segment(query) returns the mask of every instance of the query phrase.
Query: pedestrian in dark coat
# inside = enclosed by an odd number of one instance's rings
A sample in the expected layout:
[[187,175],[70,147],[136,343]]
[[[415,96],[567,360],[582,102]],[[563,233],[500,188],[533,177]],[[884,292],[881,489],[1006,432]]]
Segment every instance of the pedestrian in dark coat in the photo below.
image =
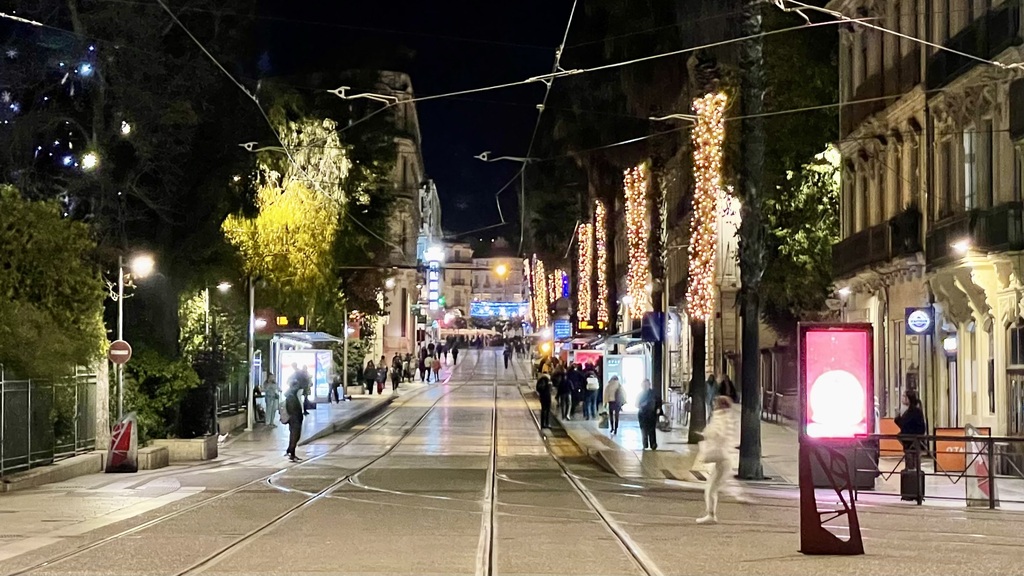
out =
[[638,420],[641,431],[643,448],[653,450],[657,450],[657,441],[656,434],[658,419],[663,412],[661,405],[661,401],[657,394],[652,388],[650,380],[644,379],[642,385],[642,392],[639,394],[637,402],[638,412]]
[[363,381],[368,394],[372,395],[377,375],[376,367],[373,361],[369,360],[362,374]]
[[548,375],[541,375],[537,382],[536,389],[540,402],[541,407],[540,416],[540,425],[542,429],[550,429],[550,417],[552,398],[552,385]]
[[303,420],[303,407],[299,395],[303,391],[302,385],[294,381],[285,394],[285,406],[288,417],[289,435],[289,441],[286,454],[293,463],[299,460],[296,454],[297,444],[300,438]]

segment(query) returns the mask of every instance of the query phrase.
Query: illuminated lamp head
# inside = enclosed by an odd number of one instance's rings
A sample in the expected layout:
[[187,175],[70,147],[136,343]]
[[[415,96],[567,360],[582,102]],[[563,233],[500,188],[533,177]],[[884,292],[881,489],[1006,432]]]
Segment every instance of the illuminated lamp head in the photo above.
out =
[[865,387],[852,373],[842,370],[831,370],[820,375],[811,385],[808,397],[808,434],[817,437],[847,437],[866,432],[864,428],[866,424]]

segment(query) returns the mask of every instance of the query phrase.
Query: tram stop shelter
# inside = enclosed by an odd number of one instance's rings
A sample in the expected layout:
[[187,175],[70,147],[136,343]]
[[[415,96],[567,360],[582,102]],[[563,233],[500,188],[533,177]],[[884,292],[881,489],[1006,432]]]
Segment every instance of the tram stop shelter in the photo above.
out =
[[337,371],[334,362],[334,347],[343,343],[344,339],[325,332],[294,331],[296,332],[277,332],[271,337],[269,366],[283,389],[287,385],[295,371],[296,365],[299,369],[306,368],[312,382],[311,401],[327,401],[330,385]]

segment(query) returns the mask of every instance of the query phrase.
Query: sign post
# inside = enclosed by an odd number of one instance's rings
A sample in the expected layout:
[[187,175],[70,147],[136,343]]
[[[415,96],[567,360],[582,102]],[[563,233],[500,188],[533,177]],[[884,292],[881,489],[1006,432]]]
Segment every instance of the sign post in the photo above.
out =
[[[803,554],[828,555],[856,555],[864,553],[853,491],[863,451],[858,449],[860,441],[874,430],[873,331],[871,324],[801,324],[798,328],[798,379],[800,406],[799,427],[800,549]],[[814,490],[820,485],[832,489],[843,509],[819,511]],[[849,539],[841,539],[826,525],[842,517],[847,519]]]

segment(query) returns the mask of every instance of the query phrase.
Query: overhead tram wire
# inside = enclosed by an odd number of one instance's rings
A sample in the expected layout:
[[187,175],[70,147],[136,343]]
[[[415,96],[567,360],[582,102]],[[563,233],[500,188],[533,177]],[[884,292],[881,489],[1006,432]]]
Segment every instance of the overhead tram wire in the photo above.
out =
[[[776,7],[785,12],[791,12],[799,14],[809,22],[809,18],[802,12],[806,10],[821,13],[835,18],[834,22],[856,24],[914,42],[985,64],[997,67],[1006,70],[1024,68],[1024,63],[1015,63],[1007,64],[977,56],[920,38],[871,23],[869,19],[851,18],[838,11],[812,5],[796,0],[771,0]],[[787,3],[795,5],[797,7],[787,7]]]
[[524,163],[520,171],[520,236],[519,255],[522,256],[525,234],[526,207],[525,202],[525,169],[533,150],[542,119],[556,74],[562,69],[560,64],[579,0],[574,0],[572,5],[563,37],[555,55],[551,76],[545,83],[545,91],[542,101],[539,106],[537,118],[526,153],[527,163]]
[[[281,148],[287,156],[289,163],[301,173],[307,181],[314,183],[321,193],[330,198],[329,194],[321,187],[315,181],[295,159],[290,149],[274,126],[255,94],[246,87],[238,80],[220,63],[177,17],[170,9],[163,0],[156,0],[173,21],[196,45],[232,83],[236,85],[256,106]],[[346,217],[357,224],[372,236],[389,246],[399,248],[397,245],[383,238],[371,230],[352,215],[351,211],[342,206],[341,208]],[[251,150],[243,145],[247,150]]]

